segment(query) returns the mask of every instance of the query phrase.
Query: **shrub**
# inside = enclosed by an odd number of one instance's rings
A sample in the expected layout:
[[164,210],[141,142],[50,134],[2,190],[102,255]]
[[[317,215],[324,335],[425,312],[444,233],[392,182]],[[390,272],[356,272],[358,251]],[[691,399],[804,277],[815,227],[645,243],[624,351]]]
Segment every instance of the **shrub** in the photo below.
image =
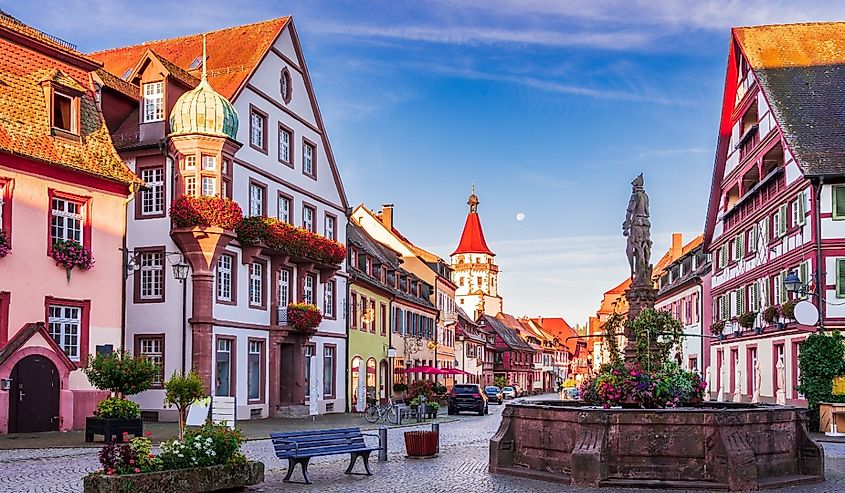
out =
[[136,419],[140,417],[140,407],[137,403],[124,399],[114,397],[110,397],[97,404],[94,414],[97,417],[107,419]]
[[408,388],[407,384],[401,383],[397,383],[393,385],[393,389],[395,393],[396,391],[397,393],[406,391]]
[[746,312],[738,316],[739,325],[747,329],[753,327],[756,319],[756,312]]
[[346,259],[346,249],[344,244],[329,239],[306,229],[297,227],[274,218],[260,217],[247,217],[240,222],[236,229],[238,240],[242,245],[254,245],[262,241],[269,247],[284,254],[301,257],[332,265],[339,265]]
[[444,395],[448,390],[446,386],[440,383],[435,383],[433,387],[433,391],[438,395]]
[[794,309],[796,304],[793,300],[789,300],[781,305],[780,310],[783,317],[790,320],[794,319]]
[[809,336],[801,345],[799,355],[800,381],[797,390],[806,396],[810,413],[810,425],[814,428],[818,426],[818,403],[823,402],[845,402],[845,396],[832,394],[832,382],[834,377],[845,374],[845,345],[842,334],[838,331],[826,333],[816,333]]
[[243,219],[243,214],[239,205],[230,199],[213,196],[181,196],[172,202],[170,213],[174,227],[220,227],[226,229],[235,229]]
[[413,382],[409,387],[409,392],[412,399],[417,398],[421,396],[425,396],[426,400],[431,400],[434,394],[433,389],[433,383],[428,380],[419,380]]
[[101,390],[108,390],[114,393],[119,399],[129,395],[133,395],[149,389],[159,372],[158,366],[145,357],[141,356],[134,357],[122,349],[108,354],[100,354],[89,360],[84,368],[84,372],[93,386]]
[[4,257],[11,252],[11,245],[4,231],[0,230],[0,258]]
[[63,267],[66,271],[68,282],[70,279],[72,269],[77,268],[81,270],[88,270],[93,267],[95,262],[92,254],[90,250],[85,248],[78,242],[71,240],[58,240],[53,243],[50,253],[51,258],[55,261],[57,266]]
[[176,407],[178,413],[179,435],[180,439],[184,438],[185,425],[188,408],[195,400],[205,397],[205,390],[202,380],[199,375],[192,371],[187,374],[179,374],[175,373],[164,385],[165,391],[165,397],[164,404],[168,407]]
[[683,369],[677,363],[669,361],[655,371],[646,371],[638,364],[631,368],[626,368],[620,364],[611,364],[603,365],[594,377],[584,382],[580,389],[581,399],[590,405],[600,405],[606,408],[631,403],[647,409],[674,407],[700,402],[703,398],[706,384],[697,373]]
[[426,407],[430,410],[434,412],[437,412],[440,408],[440,404],[436,402],[426,402]]
[[156,471],[162,469],[162,462],[151,453],[152,445],[150,439],[146,437],[135,437],[127,444],[109,444],[104,446],[98,454],[98,458],[102,468],[102,472],[108,475],[135,474]]
[[777,306],[773,305],[770,305],[763,311],[762,318],[765,322],[769,324],[773,324],[776,320],[779,314],[779,310]]
[[185,434],[184,440],[172,440],[162,444],[159,457],[165,469],[176,469],[238,463],[244,460],[240,450],[243,439],[239,431],[230,429],[224,425],[219,425],[207,423],[199,429],[190,431]]
[[303,332],[309,332],[315,329],[322,322],[322,315],[318,307],[312,304],[302,303],[292,303],[288,305],[287,311],[288,323],[297,330]]
[[501,389],[505,387],[509,386],[507,378],[504,376],[497,376],[493,378],[493,385],[500,388]]

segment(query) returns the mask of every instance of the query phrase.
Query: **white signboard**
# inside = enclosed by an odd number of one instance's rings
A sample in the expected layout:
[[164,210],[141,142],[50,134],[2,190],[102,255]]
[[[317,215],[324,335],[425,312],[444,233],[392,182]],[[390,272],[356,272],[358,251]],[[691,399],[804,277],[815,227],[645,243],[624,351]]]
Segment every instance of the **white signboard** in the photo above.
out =
[[202,426],[208,418],[212,399],[210,396],[196,400],[189,406],[186,421],[186,425],[191,426]]
[[365,362],[362,358],[359,363],[358,374],[358,385],[355,390],[357,398],[356,407],[357,412],[363,413],[366,407],[366,384],[367,378]]
[[313,416],[319,414],[319,402],[323,399],[319,399],[322,395],[322,382],[321,373],[319,370],[316,356],[310,356],[310,366],[309,383],[310,387],[309,410],[309,415]]
[[236,406],[235,397],[221,396],[214,396],[212,399],[212,406],[211,421],[214,423],[224,424],[231,429],[235,429],[236,415]]

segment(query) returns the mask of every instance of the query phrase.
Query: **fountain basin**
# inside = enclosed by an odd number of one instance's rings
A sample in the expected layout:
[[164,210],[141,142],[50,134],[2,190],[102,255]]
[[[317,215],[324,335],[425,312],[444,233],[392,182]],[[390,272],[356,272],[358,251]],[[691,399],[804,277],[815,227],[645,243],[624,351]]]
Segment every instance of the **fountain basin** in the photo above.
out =
[[808,434],[806,413],[803,409],[787,406],[706,402],[695,407],[668,409],[604,409],[567,401],[549,401],[514,402],[506,406],[499,429],[490,442],[489,472],[542,479],[580,486],[603,487],[650,487],[744,491],[824,481],[824,451]]

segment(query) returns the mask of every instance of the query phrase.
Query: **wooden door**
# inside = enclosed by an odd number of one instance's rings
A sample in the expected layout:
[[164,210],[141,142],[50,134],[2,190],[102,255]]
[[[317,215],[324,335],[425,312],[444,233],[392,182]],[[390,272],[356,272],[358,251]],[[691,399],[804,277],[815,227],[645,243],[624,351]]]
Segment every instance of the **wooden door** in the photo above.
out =
[[11,373],[12,384],[9,403],[9,433],[27,433],[49,431],[57,431],[59,427],[59,393],[60,389],[58,372],[55,366],[48,358],[38,355],[32,355],[24,358],[16,364]]

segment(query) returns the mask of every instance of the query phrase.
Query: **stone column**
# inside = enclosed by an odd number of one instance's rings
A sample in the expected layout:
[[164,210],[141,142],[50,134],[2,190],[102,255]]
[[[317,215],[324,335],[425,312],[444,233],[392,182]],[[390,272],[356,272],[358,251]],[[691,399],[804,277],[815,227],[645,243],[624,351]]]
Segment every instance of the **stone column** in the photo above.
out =
[[[656,290],[651,286],[633,285],[624,293],[629,305],[628,314],[628,320],[633,321],[645,309],[653,308],[656,300]],[[626,363],[632,363],[637,359],[636,340],[636,335],[631,324],[626,324],[624,335],[626,339],[626,344],[624,350],[624,359]]]

